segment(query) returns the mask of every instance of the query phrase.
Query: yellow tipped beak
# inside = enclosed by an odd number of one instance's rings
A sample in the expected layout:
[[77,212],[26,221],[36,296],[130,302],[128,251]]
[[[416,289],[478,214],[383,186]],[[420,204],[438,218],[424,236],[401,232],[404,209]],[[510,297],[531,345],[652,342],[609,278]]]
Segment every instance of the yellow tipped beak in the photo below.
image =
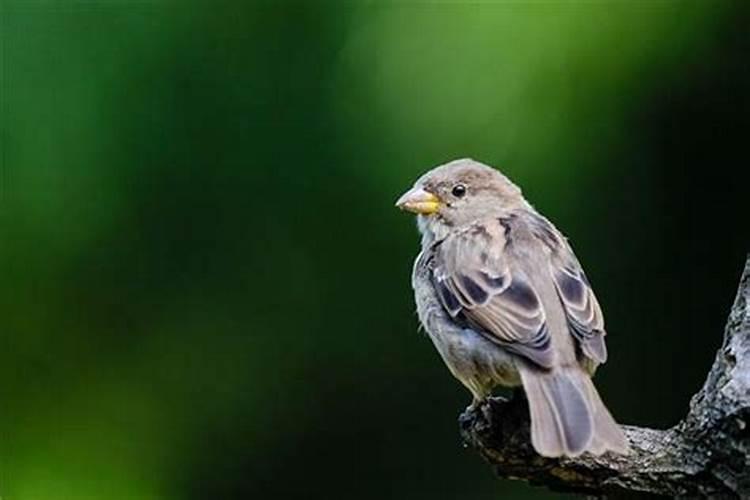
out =
[[397,208],[419,214],[428,215],[437,212],[440,206],[440,201],[435,195],[417,187],[415,187],[400,197],[396,203]]

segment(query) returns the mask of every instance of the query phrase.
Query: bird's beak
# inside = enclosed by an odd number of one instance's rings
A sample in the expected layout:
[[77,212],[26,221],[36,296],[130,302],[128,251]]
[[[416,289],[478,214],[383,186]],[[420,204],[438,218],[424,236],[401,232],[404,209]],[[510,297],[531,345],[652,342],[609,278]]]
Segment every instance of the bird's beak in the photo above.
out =
[[428,215],[437,212],[440,206],[440,202],[437,196],[418,187],[415,187],[402,195],[395,204],[397,208],[419,214]]

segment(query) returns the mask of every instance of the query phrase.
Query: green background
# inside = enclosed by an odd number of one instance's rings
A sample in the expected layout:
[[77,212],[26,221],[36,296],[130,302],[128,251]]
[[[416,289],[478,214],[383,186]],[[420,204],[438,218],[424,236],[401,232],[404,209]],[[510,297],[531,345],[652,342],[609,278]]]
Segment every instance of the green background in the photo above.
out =
[[514,482],[499,482],[475,454],[460,445],[456,417],[471,399],[444,367],[427,338],[418,331],[408,276],[419,245],[413,220],[392,206],[423,170],[467,155],[497,166],[523,187],[527,197],[568,235],[595,288],[608,321],[610,360],[596,379],[605,400],[620,422],[668,427],[685,414],[690,395],[700,387],[719,342],[748,246],[747,170],[749,13],[742,2],[412,2],[4,1],[0,1],[1,282],[0,425],[0,492],[4,500],[275,498],[438,499],[551,498],[549,493]]

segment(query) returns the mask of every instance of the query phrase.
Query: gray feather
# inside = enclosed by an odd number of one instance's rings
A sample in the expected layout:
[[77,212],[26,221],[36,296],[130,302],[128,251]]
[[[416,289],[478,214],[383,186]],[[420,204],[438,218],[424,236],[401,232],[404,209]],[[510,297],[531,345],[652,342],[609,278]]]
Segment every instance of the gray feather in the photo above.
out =
[[530,282],[520,270],[512,271],[504,250],[507,244],[505,228],[502,221],[490,219],[473,224],[466,229],[449,235],[435,249],[433,280],[442,304],[452,317],[457,317],[460,312],[471,326],[491,340],[542,367],[551,368],[555,359],[542,301]]
[[609,450],[621,453],[627,452],[628,445],[622,429],[618,426],[604,405],[588,375],[579,367],[560,368],[552,371],[543,371],[522,364],[519,368],[524,389],[528,398],[531,421],[532,445],[539,454],[547,457],[568,456],[577,456],[586,450],[597,455]]
[[589,282],[580,264],[566,240],[547,219],[534,212],[529,212],[532,229],[539,240],[546,245],[550,253],[549,265],[552,277],[566,316],[571,333],[576,340],[583,354],[598,364],[606,362],[607,355],[603,314]]
[[[578,368],[567,370],[542,371],[529,367],[520,368],[524,389],[527,395],[532,421],[532,444],[540,455],[551,457],[562,456],[577,456],[587,449],[593,438],[594,432],[593,416],[587,400],[588,393],[580,387],[578,371],[583,377],[587,376]],[[552,433],[549,429],[556,429]]]

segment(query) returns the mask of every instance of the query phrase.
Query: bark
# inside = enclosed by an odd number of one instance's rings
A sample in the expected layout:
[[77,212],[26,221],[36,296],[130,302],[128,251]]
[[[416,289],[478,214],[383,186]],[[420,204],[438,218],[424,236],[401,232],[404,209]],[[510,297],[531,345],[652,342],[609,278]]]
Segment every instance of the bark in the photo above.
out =
[[632,449],[628,455],[607,454],[600,456],[585,455],[575,458],[548,459],[538,456],[530,446],[527,404],[520,390],[509,400],[494,397],[478,409],[464,411],[459,420],[462,437],[467,444],[477,450],[499,477],[524,480],[535,485],[542,485],[556,491],[574,492],[596,496],[613,495],[626,497],[638,492],[682,498],[750,499],[750,254],[741,279],[738,293],[728,319],[723,342],[703,387],[691,400],[688,415],[673,428],[660,430],[623,425]]

